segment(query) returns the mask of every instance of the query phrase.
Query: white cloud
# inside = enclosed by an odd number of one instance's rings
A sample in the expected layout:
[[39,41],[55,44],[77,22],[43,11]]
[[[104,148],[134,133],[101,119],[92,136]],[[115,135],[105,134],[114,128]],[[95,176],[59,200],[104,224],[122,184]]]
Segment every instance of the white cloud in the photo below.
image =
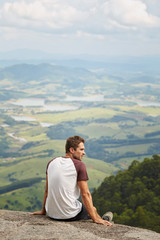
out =
[[77,31],[76,34],[77,37],[84,38],[84,37],[91,38],[93,37],[100,40],[104,40],[105,38],[106,37],[102,34],[92,34],[85,32],[81,31]]
[[127,27],[127,26],[132,28],[130,29],[133,29],[141,27],[155,27],[159,25],[160,19],[157,17],[152,15],[147,12],[147,7],[142,1],[138,0],[108,0],[110,1],[106,1],[103,5],[103,10],[109,22],[111,22],[113,28],[114,26],[122,28],[122,26]]
[[152,15],[147,12],[147,7],[143,1],[139,0],[105,0],[101,1],[95,0],[73,0],[28,0],[17,1],[17,0],[13,2],[6,2],[0,10],[0,19],[1,25],[10,26],[16,26],[21,28],[32,29],[39,31],[49,31],[53,32],[59,30],[61,30],[64,34],[68,31],[75,32],[79,31],[91,33],[96,34],[94,33],[103,34],[106,30],[113,29],[134,30],[140,27],[157,27],[160,21],[158,17]]
[[45,29],[49,30],[56,29],[62,29],[68,27],[70,27],[85,17],[83,13],[78,10],[70,5],[68,5],[59,1],[53,1],[45,0],[37,1],[39,0],[28,1],[24,0],[22,1],[18,1],[5,3],[3,7],[3,8],[0,9],[1,23],[1,24],[10,26],[14,26],[17,25],[17,27],[34,28],[41,28],[42,31],[45,31]]

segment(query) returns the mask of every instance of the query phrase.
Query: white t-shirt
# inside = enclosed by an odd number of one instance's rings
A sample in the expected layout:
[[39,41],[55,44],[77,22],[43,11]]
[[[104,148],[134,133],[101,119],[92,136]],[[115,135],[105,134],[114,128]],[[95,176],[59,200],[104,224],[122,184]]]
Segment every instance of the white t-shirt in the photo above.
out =
[[82,204],[78,199],[80,196],[80,190],[77,183],[79,181],[84,181],[88,180],[88,177],[85,164],[81,161],[80,160],[63,157],[58,157],[54,159],[53,159],[48,163],[46,173],[48,176],[48,195],[46,200],[46,204],[45,206],[47,215],[52,218],[57,219],[68,219],[74,217],[81,211],[82,205]]

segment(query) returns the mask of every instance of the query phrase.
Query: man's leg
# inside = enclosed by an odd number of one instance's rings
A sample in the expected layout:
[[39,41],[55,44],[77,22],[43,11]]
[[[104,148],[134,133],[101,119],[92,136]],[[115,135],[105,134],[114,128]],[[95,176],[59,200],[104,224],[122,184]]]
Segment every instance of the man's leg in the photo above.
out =
[[89,216],[87,211],[84,205],[82,203],[82,208],[79,214],[73,218],[72,217],[72,221],[85,220],[91,219],[91,217]]
[[90,216],[89,216],[87,211],[84,205],[82,203],[82,208],[80,212],[81,213],[79,213],[74,217],[67,219],[58,219],[50,218],[57,221],[73,221],[86,220],[91,219]]

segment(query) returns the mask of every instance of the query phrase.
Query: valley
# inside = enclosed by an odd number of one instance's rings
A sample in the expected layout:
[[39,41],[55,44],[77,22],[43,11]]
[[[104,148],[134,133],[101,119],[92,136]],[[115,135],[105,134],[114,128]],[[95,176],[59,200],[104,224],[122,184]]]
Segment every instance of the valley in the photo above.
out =
[[45,183],[45,171],[48,161],[56,156],[64,155],[64,146],[66,138],[73,135],[80,135],[86,139],[86,155],[84,159],[89,175],[89,186],[91,190],[99,186],[106,176],[114,175],[119,170],[126,169],[134,159],[141,161],[146,157],[150,157],[155,154],[160,154],[160,100],[159,89],[160,75],[156,73],[156,76],[151,73],[137,72],[130,74],[107,74],[107,70],[102,72],[81,68],[74,68],[66,66],[57,66],[50,64],[41,64],[36,65],[30,64],[21,64],[0,68],[0,186],[0,208],[4,209],[34,211],[40,208],[42,203]]

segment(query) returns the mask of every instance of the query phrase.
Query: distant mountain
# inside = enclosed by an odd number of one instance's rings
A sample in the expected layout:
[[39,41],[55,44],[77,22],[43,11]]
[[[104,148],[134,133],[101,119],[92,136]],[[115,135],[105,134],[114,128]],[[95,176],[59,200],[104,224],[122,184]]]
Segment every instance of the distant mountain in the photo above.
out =
[[74,68],[79,67],[89,69],[93,69],[98,71],[117,75],[117,73],[122,75],[129,76],[134,73],[138,73],[140,74],[145,72],[148,73],[156,74],[156,73],[160,74],[160,56],[154,55],[156,56],[116,56],[94,55],[86,55],[88,54],[75,55],[55,54],[42,51],[38,50],[24,49],[18,49],[12,51],[4,52],[0,52],[0,67],[10,66],[16,64],[20,64],[24,63],[33,64],[47,63],[69,67],[73,67]]
[[79,85],[81,85],[84,77],[86,78],[93,75],[92,73],[87,70],[83,68],[72,68],[54,65],[43,63],[41,64],[36,65],[30,64],[22,64],[14,65],[0,69],[0,80],[2,80],[6,78],[11,80],[23,82],[36,81],[34,80],[38,81],[46,79],[52,79],[56,81],[60,81],[64,83],[65,84],[71,83],[73,84],[76,80],[76,82],[80,79]]

